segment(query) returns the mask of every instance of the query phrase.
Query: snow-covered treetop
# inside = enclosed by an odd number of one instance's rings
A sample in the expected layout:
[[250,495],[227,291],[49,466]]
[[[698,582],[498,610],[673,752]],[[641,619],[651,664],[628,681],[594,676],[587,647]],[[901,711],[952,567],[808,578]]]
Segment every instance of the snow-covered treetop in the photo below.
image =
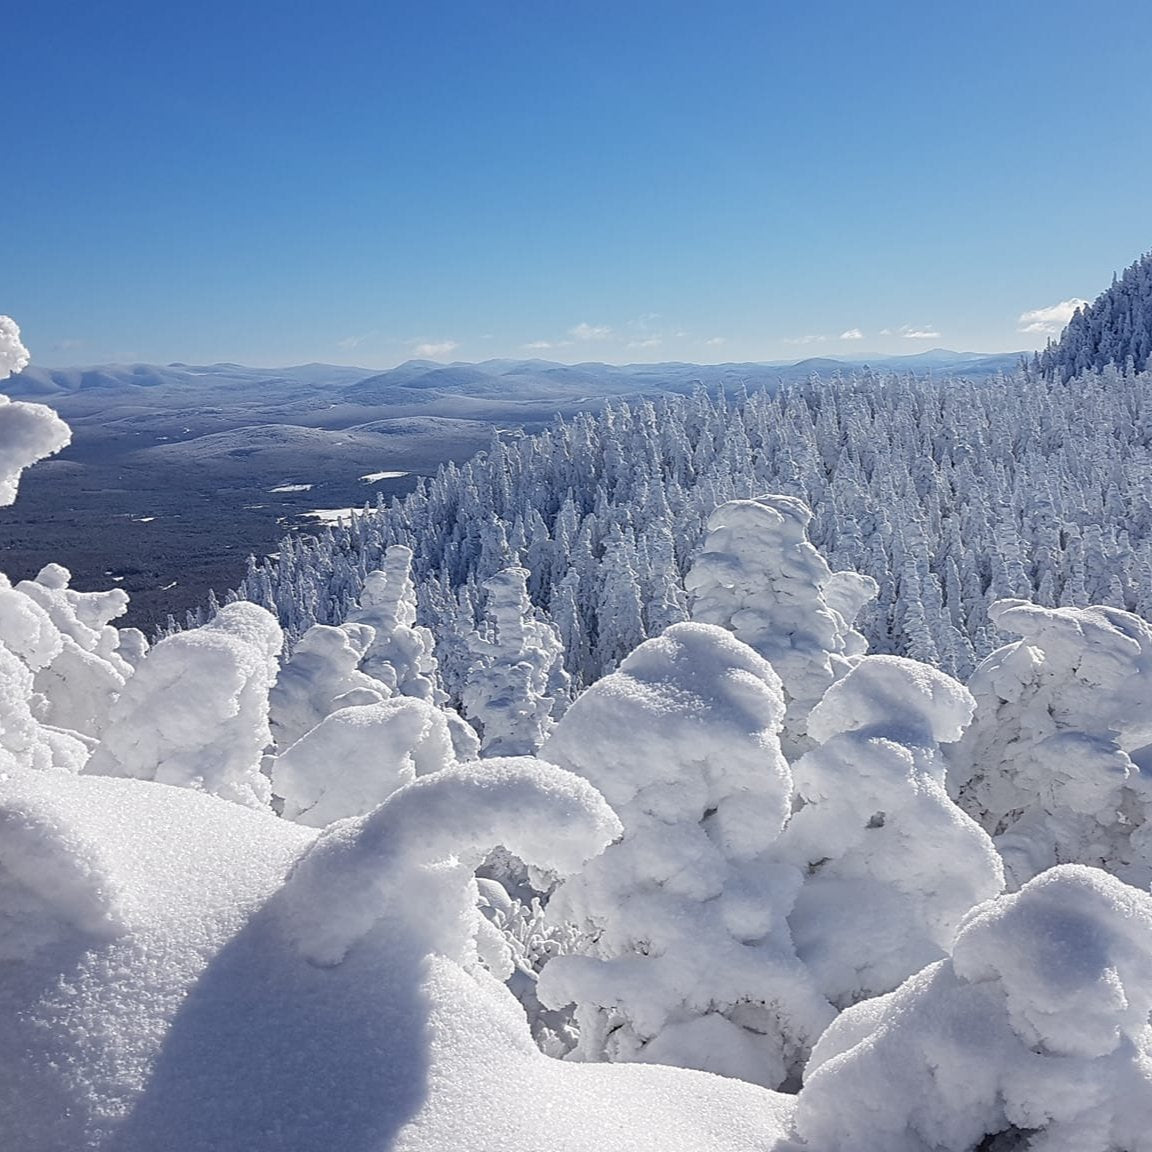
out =
[[783,714],[779,678],[767,662],[725,630],[705,624],[683,622],[637,647],[615,673],[603,678],[577,698],[542,749],[542,757],[582,775],[596,785],[627,824],[652,816],[670,823],[697,823],[711,810],[722,851],[738,856],[753,856],[765,848],[785,824],[791,805],[791,777],[779,749],[777,731]]
[[770,662],[782,681],[789,708],[784,729],[793,741],[803,740],[808,713],[836,677],[848,669],[848,659],[866,651],[865,640],[826,597],[825,588],[831,585],[837,605],[857,609],[877,591],[874,581],[860,577],[835,581],[827,563],[809,541],[807,530],[813,514],[804,501],[785,495],[775,494],[725,502],[708,519],[706,541],[685,579],[694,620],[725,627]]
[[831,686],[809,717],[808,730],[813,739],[822,743],[843,732],[868,729],[885,734],[894,733],[931,744],[958,740],[970,720],[976,704],[970,693],[956,680],[927,665],[900,657],[878,655],[865,657],[842,678]]
[[[48,407],[39,404],[10,401],[7,396],[0,395],[0,506],[11,505],[15,500],[21,472],[33,463],[60,450],[70,442],[71,432],[67,425]],[[29,363],[29,353],[21,342],[19,328],[10,317],[0,315],[0,381],[21,370]]]
[[[1095,605],[1085,608],[1045,608],[1026,601],[1004,600],[992,604],[988,616],[1004,631],[1021,635],[1025,644],[1043,653],[1042,679],[1054,688],[1046,702],[1059,726],[1086,730],[1115,732],[1122,747],[1129,751],[1152,742],[1152,625],[1133,614],[1113,607]],[[978,669],[973,685],[982,685],[988,675]]]
[[0,380],[5,379],[10,375],[20,372],[29,363],[30,357],[28,350],[20,341],[20,329],[11,317],[0,314]]

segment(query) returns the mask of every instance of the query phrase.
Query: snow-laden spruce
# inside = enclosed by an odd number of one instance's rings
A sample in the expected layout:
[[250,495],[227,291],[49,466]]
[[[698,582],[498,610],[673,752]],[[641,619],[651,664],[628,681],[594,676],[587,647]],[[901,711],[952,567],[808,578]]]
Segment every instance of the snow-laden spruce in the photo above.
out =
[[1132,614],[1108,607],[1048,609],[1016,599],[994,604],[990,615],[1002,630],[1023,637],[988,656],[970,681],[978,706],[972,726],[950,755],[949,785],[961,804],[994,836],[1015,887],[1054,864],[1070,862],[1100,866],[1145,890],[1152,881],[1152,666],[1152,626]]
[[51,724],[95,737],[102,733],[112,706],[133,670],[120,654],[121,634],[110,622],[127,611],[128,595],[121,589],[82,593],[70,587],[71,575],[68,569],[54,563],[44,566],[33,580],[19,582],[15,589],[40,607],[58,634],[58,650],[46,664],[36,668],[35,688],[44,700],[40,718]]
[[274,616],[250,603],[238,602],[225,606],[207,626],[162,639],[147,652],[112,707],[100,744],[84,769],[92,774],[133,777],[201,790],[249,806],[267,807],[271,797],[268,779],[261,771],[262,756],[272,741],[268,720],[268,696],[277,671],[282,635]]
[[867,655],[830,688],[808,718],[808,734],[821,743],[792,766],[797,793],[804,805],[793,815],[779,845],[781,853],[806,871],[806,880],[789,918],[796,949],[824,995],[839,1006],[890,991],[924,966],[945,956],[964,913],[1003,890],[1003,869],[989,836],[948,798],[939,743],[958,739],[976,704],[964,686],[935,669],[899,657]]
[[783,495],[765,495],[752,500],[736,500],[725,503],[709,516],[704,544],[685,579],[694,620],[727,628],[770,662],[781,679],[787,707],[784,723],[786,752],[809,746],[805,739],[807,715],[835,679],[846,672],[852,659],[867,650],[866,641],[851,626],[857,611],[877,593],[875,582],[852,573],[839,573],[835,590],[841,605],[853,609],[848,619],[830,603],[826,591],[834,575],[808,539],[807,529],[813,513],[801,500]]
[[438,703],[446,698],[439,690],[433,637],[427,628],[417,626],[416,596],[411,577],[412,550],[399,544],[386,549],[382,567],[367,574],[357,607],[348,616],[348,622],[369,625],[374,633],[361,661],[362,670],[375,679],[384,682],[392,692]]
[[391,694],[391,688],[360,670],[359,666],[376,633],[370,625],[349,623],[339,627],[315,624],[299,641],[288,659],[283,660],[270,696],[270,725],[277,747],[286,749],[319,724],[325,717],[341,708],[378,702]]
[[481,750],[487,755],[525,755],[537,752],[568,702],[569,678],[563,667],[563,647],[555,626],[537,619],[527,593],[528,570],[508,567],[485,582],[485,618],[480,630],[467,637],[472,660],[462,693],[463,711],[481,734]]
[[809,1047],[834,1014],[794,954],[786,919],[801,883],[801,871],[772,857],[772,848],[791,810],[792,783],[777,737],[785,708],[778,677],[766,661],[729,633],[712,625],[684,623],[637,647],[619,668],[578,697],[541,751],[542,756],[588,779],[602,792],[624,825],[624,837],[552,894],[549,915],[575,923],[589,942],[586,955],[562,955],[545,966],[539,984],[540,1001],[554,1008],[575,1002],[580,1037],[575,1056],[581,1060],[647,1061],[699,1068],[773,1087],[798,1074]]
[[[846,1010],[822,1036],[807,1067],[796,1118],[798,1131],[812,1152],[967,1152],[990,1147],[1045,1152],[1149,1152],[1152,1141],[1152,897],[1096,869],[1067,864],[1045,872],[1016,893],[978,906],[960,927],[949,958],[929,966],[889,994]],[[985,1137],[1005,1133],[1002,1143],[985,1143]]]

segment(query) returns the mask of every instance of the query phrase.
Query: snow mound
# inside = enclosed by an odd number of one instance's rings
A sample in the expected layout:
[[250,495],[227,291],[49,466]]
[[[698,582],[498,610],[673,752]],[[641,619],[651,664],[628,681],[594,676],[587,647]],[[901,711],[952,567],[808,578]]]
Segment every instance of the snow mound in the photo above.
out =
[[[538,761],[488,762],[425,777],[397,793],[376,813],[322,834],[195,791],[140,780],[25,773],[0,783],[0,906],[6,978],[0,986],[0,1104],[6,1146],[30,1152],[85,1148],[94,1152],[283,1152],[539,1152],[737,1152],[781,1146],[794,1101],[740,1083],[667,1068],[577,1066],[551,1060],[535,1049],[520,1008],[504,987],[473,961],[476,894],[469,867],[497,837],[553,866],[572,866],[616,833],[613,816],[588,785]],[[429,916],[429,907],[452,912],[447,920]]]
[[797,1130],[819,1152],[972,1152],[988,1136],[1005,1132],[1005,1147],[1074,1152],[1145,1152],[1152,1147],[1152,1032],[1147,1021],[1152,1004],[1152,898],[1095,869],[1066,864],[1030,881],[1018,893],[981,905],[967,918],[956,938],[951,958],[931,965],[890,994],[847,1009],[827,1031],[814,1050],[796,1113]]
[[269,690],[275,678],[282,635],[273,615],[249,602],[237,602],[223,607],[208,625],[162,639],[145,654],[110,711],[102,742],[85,767],[92,774],[136,777],[206,791],[249,806],[265,806],[270,800],[269,783],[260,771],[262,756],[272,740],[267,718]]
[[272,761],[272,790],[284,799],[283,816],[310,826],[323,827],[338,819],[366,814],[389,797],[398,788],[416,778],[447,767],[453,760],[451,737],[444,712],[423,701],[409,697],[395,697],[384,701],[337,709]]

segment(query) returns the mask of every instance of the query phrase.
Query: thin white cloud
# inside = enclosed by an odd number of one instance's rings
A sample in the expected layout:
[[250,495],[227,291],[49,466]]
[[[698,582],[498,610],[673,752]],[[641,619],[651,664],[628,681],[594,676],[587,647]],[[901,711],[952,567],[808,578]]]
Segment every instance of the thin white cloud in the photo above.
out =
[[571,341],[559,341],[537,340],[520,345],[523,350],[534,351],[542,351],[565,348],[571,346]]
[[362,335],[352,336],[337,341],[336,346],[344,351],[353,351],[377,334],[374,332],[370,332]]
[[663,343],[662,338],[658,336],[653,336],[642,339],[631,341],[627,343],[626,347],[630,349],[642,349],[658,347]]
[[450,340],[439,342],[418,343],[412,351],[417,358],[437,360],[446,357],[459,346],[457,342]]
[[1059,334],[1079,307],[1087,305],[1088,301],[1077,298],[1072,298],[1052,306],[1025,311],[1018,317],[1018,332],[1054,335]]
[[817,335],[806,335],[801,337],[791,338],[785,338],[782,342],[792,345],[809,345],[815,343],[825,342],[829,339],[827,335],[821,334]]
[[932,326],[915,327],[911,325],[905,324],[894,329],[888,328],[880,330],[880,336],[897,336],[907,339],[940,339],[941,333]]
[[718,336],[709,338],[704,341],[704,344],[708,346],[719,346],[726,343],[726,338],[721,336]]
[[839,338],[841,340],[860,340],[865,337],[861,329],[857,327],[844,331]]
[[600,325],[591,325],[586,322],[582,322],[568,330],[568,335],[577,340],[588,342],[606,341],[614,335],[611,327]]

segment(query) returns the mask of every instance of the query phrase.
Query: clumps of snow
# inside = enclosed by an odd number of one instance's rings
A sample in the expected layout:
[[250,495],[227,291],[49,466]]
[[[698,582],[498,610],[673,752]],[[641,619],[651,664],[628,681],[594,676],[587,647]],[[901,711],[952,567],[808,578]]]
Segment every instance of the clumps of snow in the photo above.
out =
[[315,486],[310,483],[301,483],[299,484],[283,484],[269,489],[269,492],[275,494],[284,494],[310,491]]
[[856,614],[878,591],[874,580],[852,573],[834,573],[808,540],[807,527],[813,514],[801,500],[783,495],[766,495],[754,499],[730,500],[709,516],[704,546],[685,578],[694,620],[727,628],[771,663],[782,680],[787,706],[784,733],[785,750],[792,753],[806,749],[806,717],[828,688],[867,647],[863,637],[850,626]]
[[11,317],[0,314],[0,381],[11,375],[21,372],[30,362],[30,354],[21,341],[19,327]]
[[[12,401],[6,396],[0,394],[0,506],[11,505],[15,500],[22,471],[37,461],[58,452],[71,441],[71,431],[52,409],[40,404]],[[0,315],[0,381],[24,369],[29,361],[29,353],[21,342],[19,328],[10,317]]]
[[539,618],[531,604],[527,590],[528,570],[510,566],[485,581],[485,618],[480,630],[471,634],[467,641],[472,660],[462,694],[463,712],[481,732],[481,749],[488,755],[534,754],[543,744],[568,699],[570,680],[563,667],[563,645],[554,625]]
[[205,791],[249,806],[264,806],[271,800],[268,780],[260,771],[262,755],[272,741],[268,721],[268,694],[276,675],[283,634],[271,613],[248,602],[236,602],[223,607],[208,625],[159,640],[144,656],[111,709],[102,742],[86,766],[87,773],[141,778]]
[[503,844],[525,861],[565,874],[574,871],[619,835],[620,824],[600,795],[585,780],[529,757],[495,758],[452,767],[413,781],[366,817],[330,827],[292,877],[283,895],[285,923],[301,953],[317,964],[339,964],[355,944],[366,937],[380,921],[388,890],[405,880],[412,919],[408,931],[424,939],[423,946],[469,966],[476,961],[475,934],[480,922],[474,872],[492,846]]
[[796,1114],[797,1129],[809,1147],[825,1152],[969,1152],[997,1133],[1015,1135],[1002,1146],[1075,1152],[1147,1152],[1152,1146],[1152,897],[1092,868],[1068,864],[1045,872],[1014,894],[981,905],[968,916],[956,936],[951,957],[931,965],[890,994],[847,1009],[826,1032],[812,1054]]
[[366,814],[418,775],[430,774],[450,765],[454,759],[451,737],[445,713],[427,702],[409,697],[396,697],[384,701],[377,697],[376,702],[334,710],[272,762],[272,791],[284,800],[283,816],[319,828],[339,819]]
[[774,1087],[797,1074],[809,1047],[834,1014],[795,956],[786,919],[803,879],[799,870],[773,858],[773,848],[791,810],[792,781],[777,738],[784,708],[779,679],[768,663],[728,632],[709,625],[686,622],[639,646],[618,669],[578,697],[540,752],[543,757],[582,775],[601,790],[621,819],[625,837],[552,894],[548,913],[574,924],[590,943],[588,956],[560,956],[543,970],[539,998],[553,1009],[574,1001],[581,1036],[574,1057],[581,1060],[655,1061],[714,1071]]
[[35,599],[13,588],[7,576],[0,572],[0,642],[19,658],[34,672],[46,667],[60,654],[62,647],[62,636],[46,609]]
[[949,783],[960,803],[995,837],[1015,887],[1056,863],[1075,862],[1101,866],[1143,889],[1152,882],[1152,779],[1139,768],[1152,744],[1152,626],[1135,615],[1111,607],[1047,608],[1017,600],[1000,600],[989,612],[998,626],[1023,638],[992,653],[975,671],[970,685],[978,704],[973,725],[950,756]]
[[347,623],[341,626],[315,625],[301,637],[288,659],[282,662],[276,681],[270,693],[270,725],[278,747],[285,750],[337,709],[376,702],[391,694],[388,686],[358,669],[376,632],[370,625]]
[[839,1006],[892,990],[907,977],[946,954],[961,918],[976,904],[1001,892],[1004,880],[1001,862],[988,835],[949,799],[945,786],[945,766],[938,743],[958,739],[976,704],[964,686],[933,668],[895,656],[866,656],[831,687],[809,717],[808,735],[823,742],[792,766],[797,792],[804,805],[792,816],[779,850],[806,871],[806,880],[789,918],[796,948],[824,995]]

